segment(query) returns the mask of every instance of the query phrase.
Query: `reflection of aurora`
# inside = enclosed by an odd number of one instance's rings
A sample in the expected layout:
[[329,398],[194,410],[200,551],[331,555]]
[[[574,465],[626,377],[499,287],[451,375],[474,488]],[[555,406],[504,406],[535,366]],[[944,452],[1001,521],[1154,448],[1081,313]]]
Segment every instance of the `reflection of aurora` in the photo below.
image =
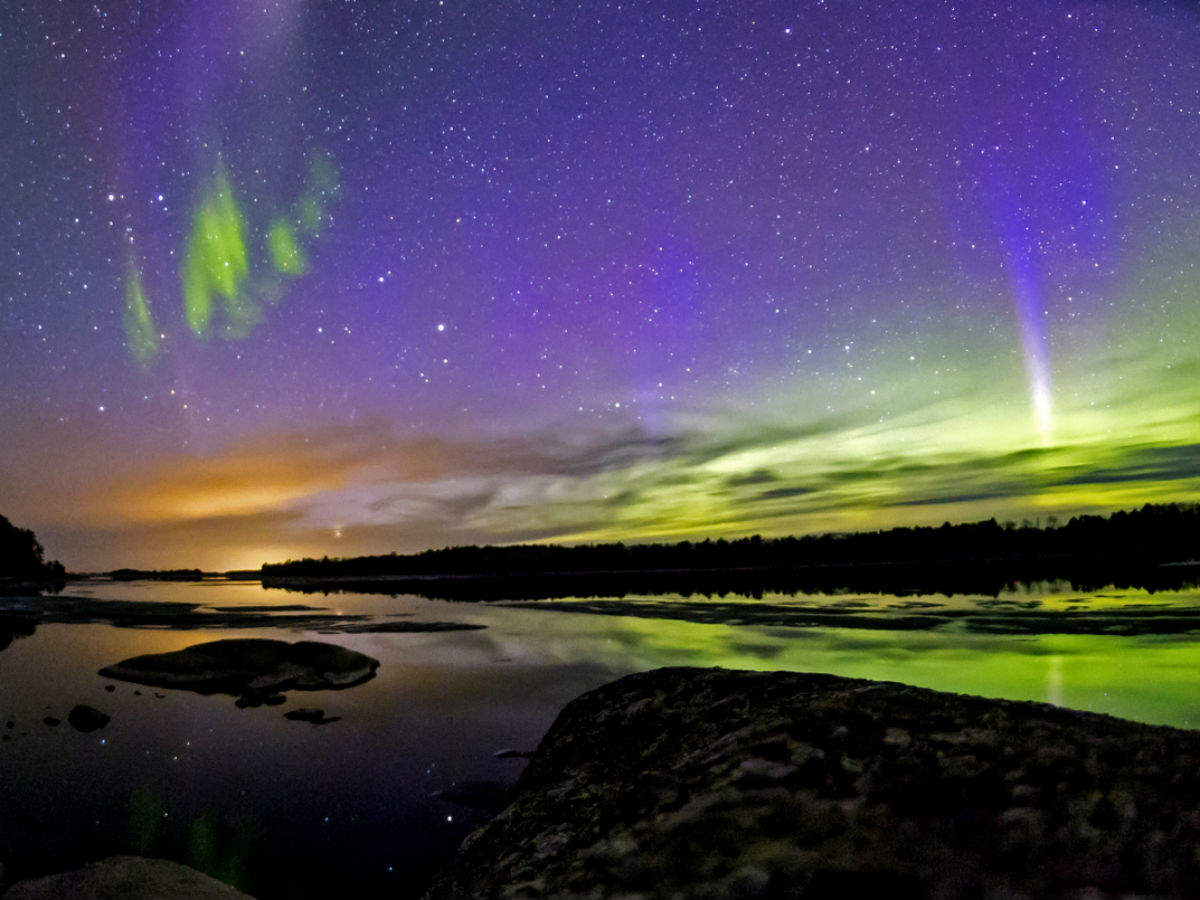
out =
[[[231,340],[246,337],[263,318],[263,308],[283,299],[285,281],[304,275],[309,269],[307,246],[316,239],[328,217],[329,204],[338,192],[338,172],[327,154],[314,154],[310,159],[303,190],[289,211],[271,216],[258,265],[248,235],[252,231],[227,168],[220,164],[196,205],[180,271],[184,317],[191,332],[204,339],[214,333]],[[127,346],[134,362],[144,367],[152,363],[159,353],[159,338],[139,270],[131,261],[126,277],[126,307],[124,323]]]

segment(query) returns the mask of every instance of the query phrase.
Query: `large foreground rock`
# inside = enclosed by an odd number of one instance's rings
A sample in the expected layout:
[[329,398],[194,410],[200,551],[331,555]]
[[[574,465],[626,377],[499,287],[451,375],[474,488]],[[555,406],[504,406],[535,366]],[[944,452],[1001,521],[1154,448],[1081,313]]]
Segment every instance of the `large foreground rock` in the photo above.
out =
[[253,900],[249,896],[219,881],[183,865],[165,860],[126,856],[115,856],[90,864],[79,870],[15,883],[3,896],[3,900]]
[[958,897],[1200,896],[1200,734],[1035,704],[998,701],[824,675],[691,669],[663,669],[631,676],[581,696],[564,708],[514,789],[511,806],[465,840],[456,863],[432,884],[428,897]]
[[227,639],[198,644],[178,651],[134,657],[100,670],[100,676],[151,686],[186,689],[202,693],[227,693],[235,695],[265,695],[291,689],[314,690],[349,688],[373,678],[379,662],[369,656],[328,643],[305,641],[295,642],[261,639]]

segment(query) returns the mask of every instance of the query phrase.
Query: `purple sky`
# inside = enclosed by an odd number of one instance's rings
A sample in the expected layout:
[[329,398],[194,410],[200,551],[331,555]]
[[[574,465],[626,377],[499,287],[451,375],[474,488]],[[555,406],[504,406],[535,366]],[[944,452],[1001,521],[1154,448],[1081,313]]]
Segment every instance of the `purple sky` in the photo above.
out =
[[[580,3],[258,4],[201,0],[180,5],[5,4],[0,16],[0,150],[9,209],[0,226],[0,512],[38,531],[51,554],[78,568],[145,565],[245,566],[290,555],[405,550],[470,541],[652,539],[851,528],[997,515],[1016,518],[1197,498],[1200,395],[1195,337],[1200,314],[1200,11],[1191,3]],[[219,173],[228,173],[250,272],[235,298],[257,321],[231,336],[218,309],[205,336],[187,327],[182,274],[200,210]],[[320,227],[304,233],[297,212],[314,155],[333,160],[338,187],[320,192]],[[273,271],[267,232],[279,220],[300,235],[305,275]],[[132,281],[144,292],[148,359],[139,361],[128,306]]]

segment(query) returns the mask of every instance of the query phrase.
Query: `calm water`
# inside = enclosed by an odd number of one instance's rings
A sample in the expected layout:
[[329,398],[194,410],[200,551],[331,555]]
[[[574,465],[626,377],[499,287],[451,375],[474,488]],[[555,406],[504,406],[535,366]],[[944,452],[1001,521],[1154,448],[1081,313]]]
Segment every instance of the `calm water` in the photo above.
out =
[[[668,664],[830,672],[998,697],[1043,701],[1180,727],[1200,726],[1200,632],[1188,633],[1179,618],[1200,614],[1200,591],[1079,593],[1049,585],[1002,597],[770,596],[758,601],[726,596],[716,605],[677,598],[623,598],[618,605],[568,600],[553,604],[482,605],[356,594],[300,595],[247,583],[73,585],[66,594],[102,599],[186,601],[218,606],[307,603],[344,614],[410,614],[412,619],[486,624],[485,630],[437,633],[325,635],[279,629],[147,630],[92,624],[44,624],[0,653],[0,714],[14,723],[0,747],[0,856],[9,878],[65,868],[114,851],[164,856],[194,865],[263,898],[345,895],[412,896],[485,813],[431,797],[435,792],[481,781],[511,783],[524,761],[493,757],[500,748],[532,749],[570,698],[621,675]],[[328,640],[381,660],[375,680],[341,692],[291,693],[284,707],[237,708],[229,696],[143,688],[101,679],[96,670],[127,657],[231,636]],[[1030,616],[1038,629],[1056,614],[1092,621],[1089,633],[1004,633],[1004,617]],[[110,725],[90,735],[41,723],[48,714],[62,719],[79,702],[111,714]],[[281,712],[300,706],[319,706],[342,720],[322,727],[284,720]],[[848,626],[789,627],[778,623],[815,613],[846,613]],[[912,624],[912,613],[938,616],[935,627]]]

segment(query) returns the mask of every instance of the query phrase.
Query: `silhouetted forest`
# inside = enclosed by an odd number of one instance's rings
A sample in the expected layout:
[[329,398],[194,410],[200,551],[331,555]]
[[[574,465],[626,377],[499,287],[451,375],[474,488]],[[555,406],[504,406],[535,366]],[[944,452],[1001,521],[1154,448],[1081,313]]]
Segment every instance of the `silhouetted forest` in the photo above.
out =
[[342,559],[306,559],[262,566],[263,583],[319,587],[324,579],[336,580],[341,588],[379,591],[381,579],[392,589],[460,599],[483,599],[513,595],[514,582],[525,582],[521,594],[536,596],[653,591],[709,592],[847,588],[884,591],[967,590],[991,593],[1014,581],[1057,578],[1102,584],[1125,583],[1164,587],[1178,580],[1182,572],[1156,571],[1163,563],[1200,560],[1200,504],[1149,505],[1109,516],[1076,516],[1065,524],[999,523],[994,519],[975,523],[764,539],[760,537],[668,544],[462,546],[406,555],[393,554]]
[[196,581],[202,579],[204,573],[199,569],[144,570],[129,568],[123,568],[109,571],[106,576],[113,580],[118,581],[149,580],[176,581]]
[[903,596],[933,594],[972,594],[997,596],[1002,592],[1053,582],[1068,584],[1073,591],[1094,592],[1109,588],[1161,591],[1200,587],[1200,567],[1112,566],[1065,568],[1061,565],[989,562],[980,564],[879,564],[715,570],[655,570],[641,572],[453,575],[340,577],[263,576],[262,585],[304,593],[323,594],[342,592],[394,595],[411,594],[433,599],[453,601],[533,600],[569,597],[619,598],[631,595],[675,595],[715,597],[733,594],[759,599],[770,593],[838,594],[845,592],[883,593]]
[[44,560],[44,549],[32,531],[14,526],[5,516],[0,516],[0,586],[32,584],[60,588],[65,582],[65,570],[60,562]]

